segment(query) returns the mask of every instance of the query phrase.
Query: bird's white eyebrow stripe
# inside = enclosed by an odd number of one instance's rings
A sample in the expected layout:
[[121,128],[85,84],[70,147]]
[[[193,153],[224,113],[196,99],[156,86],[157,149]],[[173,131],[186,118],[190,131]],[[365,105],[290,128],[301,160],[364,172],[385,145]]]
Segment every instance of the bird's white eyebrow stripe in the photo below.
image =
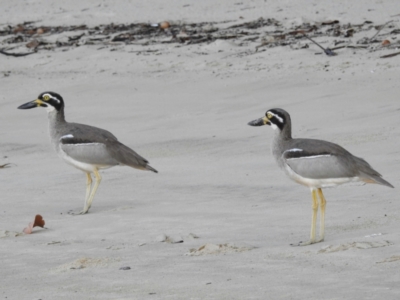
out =
[[61,139],[58,140],[62,141],[60,140],[68,138],[73,138],[75,137],[71,134],[66,134],[68,135],[65,135],[59,138]]
[[278,115],[271,112],[269,112],[269,113],[279,120],[281,123],[284,123],[283,118]]
[[52,99],[56,100],[59,104],[60,102],[60,101],[57,97],[53,96],[50,94],[44,94],[43,96],[47,95],[48,96]]

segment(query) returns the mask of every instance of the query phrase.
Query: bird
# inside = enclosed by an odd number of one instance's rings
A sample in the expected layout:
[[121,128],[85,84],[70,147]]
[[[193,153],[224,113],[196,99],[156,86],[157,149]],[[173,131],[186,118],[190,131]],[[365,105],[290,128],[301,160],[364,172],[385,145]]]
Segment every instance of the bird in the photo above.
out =
[[[312,201],[312,218],[310,240],[298,243],[297,245],[302,246],[309,245],[324,241],[325,235],[325,214],[326,200],[323,193],[322,188],[336,186],[344,183],[355,182],[373,183],[382,185],[393,188],[391,184],[382,178],[382,175],[375,170],[363,159],[353,155],[345,149],[337,144],[322,140],[314,139],[296,138],[292,138],[292,128],[291,119],[289,113],[283,109],[279,108],[275,108],[267,111],[264,117],[249,122],[248,125],[253,126],[258,126],[269,125],[275,130],[273,141],[271,145],[272,153],[278,165],[286,174],[291,179],[297,183],[306,186],[311,189]],[[318,240],[316,237],[316,226],[318,210],[320,206],[320,232]]]
[[[84,214],[88,213],[99,185],[102,179],[99,170],[108,168],[119,165],[158,173],[158,171],[149,165],[148,161],[133,150],[121,143],[113,134],[106,130],[84,124],[72,123],[66,121],[64,111],[65,106],[63,98],[57,93],[49,91],[40,94],[37,99],[26,103],[19,106],[18,109],[30,109],[38,107],[44,107],[47,111],[50,136],[51,143],[60,158],[61,158],[68,164],[86,173],[86,193],[84,207],[78,214]],[[95,181],[92,187],[92,174],[93,173]]]

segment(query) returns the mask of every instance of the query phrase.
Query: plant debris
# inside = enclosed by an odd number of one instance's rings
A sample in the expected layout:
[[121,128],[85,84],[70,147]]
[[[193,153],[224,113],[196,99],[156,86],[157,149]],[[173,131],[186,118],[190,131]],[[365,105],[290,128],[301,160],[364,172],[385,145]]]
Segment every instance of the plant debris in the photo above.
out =
[[11,164],[9,163],[5,163],[7,164],[0,165],[0,169],[5,168],[9,168]]
[[395,52],[397,53],[394,53],[386,55],[381,56],[380,58],[388,58],[393,57],[399,55],[400,55],[400,52]]
[[0,53],[5,55],[7,56],[11,56],[18,57],[30,55],[30,54],[34,54],[35,52],[18,53],[13,53],[7,52],[2,49],[0,49]]
[[[77,26],[37,26],[32,22],[14,25],[8,25],[0,30],[0,42],[3,46],[0,50],[0,54],[17,57],[29,55],[42,51],[52,51],[60,47],[64,51],[69,48],[79,47],[84,45],[95,46],[99,49],[110,47],[114,52],[116,45],[138,45],[143,46],[167,44],[187,45],[200,44],[208,44],[218,40],[233,40],[237,46],[250,46],[254,43],[256,52],[262,47],[267,48],[289,46],[294,50],[309,48],[305,41],[310,40],[324,51],[327,56],[337,55],[333,47],[323,47],[315,39],[325,38],[324,42],[332,43],[335,47],[337,41],[331,38],[340,38],[340,42],[346,44],[335,50],[353,47],[359,49],[356,45],[365,45],[364,50],[375,51],[383,49],[395,49],[399,47],[400,43],[397,39],[400,31],[393,26],[391,20],[382,25],[374,25],[372,21],[366,21],[361,24],[343,24],[336,20],[328,20],[321,22],[286,25],[273,18],[259,18],[252,21],[242,23],[232,20],[220,22],[176,23],[164,21],[156,24],[144,23],[118,24],[113,23],[91,27],[84,24]],[[387,39],[389,35],[392,42],[382,47],[381,42]],[[377,30],[373,35],[369,32]],[[30,48],[30,52],[23,51]],[[237,23],[232,25],[228,23]]]
[[338,55],[334,52],[329,48],[325,48],[323,47],[312,39],[306,35],[304,33],[304,36],[315,44],[324,51],[325,54],[329,56],[333,56]]
[[33,230],[34,227],[40,227],[44,228],[45,222],[41,215],[36,215],[34,221],[29,223],[28,226],[29,227],[24,228],[23,231],[26,234],[31,234]]

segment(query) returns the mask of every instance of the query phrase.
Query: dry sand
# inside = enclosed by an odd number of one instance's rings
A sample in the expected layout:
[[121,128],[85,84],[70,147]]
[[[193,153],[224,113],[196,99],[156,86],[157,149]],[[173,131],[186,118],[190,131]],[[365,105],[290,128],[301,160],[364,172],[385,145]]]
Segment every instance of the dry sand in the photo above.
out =
[[[380,56],[398,51],[394,49],[373,51],[344,49],[335,57],[314,54],[320,49],[303,39],[298,41],[311,47],[298,50],[283,46],[254,50],[260,40],[241,46],[234,40],[220,40],[195,45],[159,44],[145,46],[116,44],[101,48],[92,45],[43,51],[24,57],[0,56],[1,72],[0,164],[13,163],[9,168],[0,169],[0,299],[348,299],[400,299],[400,204],[398,190],[375,185],[347,185],[324,191],[327,199],[326,241],[306,247],[290,247],[291,243],[307,239],[311,220],[311,198],[309,190],[290,181],[278,168],[269,150],[273,132],[267,127],[255,128],[245,125],[249,121],[262,116],[268,108],[282,107],[291,113],[294,137],[320,138],[338,143],[356,155],[364,158],[397,188],[400,180],[399,56],[382,60]],[[116,1],[74,1],[63,3],[56,1],[1,1],[1,27],[31,21],[48,26],[171,21],[181,23],[227,21],[228,25],[264,18],[274,18],[287,24],[338,19],[342,24],[370,21],[377,25],[393,20],[393,27],[382,31],[384,35],[400,26],[398,1],[282,1],[131,1],[127,3]],[[71,217],[67,211],[82,208],[85,190],[85,174],[61,162],[49,144],[46,111],[39,109],[22,111],[15,108],[46,90],[56,91],[65,98],[67,120],[105,128],[149,160],[160,173],[143,172],[126,167],[116,167],[102,172],[103,179],[89,214]],[[34,234],[14,237],[14,232],[21,232],[37,213],[44,217],[47,229],[35,228]],[[332,46],[334,37],[315,37],[325,47]],[[357,34],[352,41],[373,35],[376,29]],[[157,52],[136,52],[145,49]]]

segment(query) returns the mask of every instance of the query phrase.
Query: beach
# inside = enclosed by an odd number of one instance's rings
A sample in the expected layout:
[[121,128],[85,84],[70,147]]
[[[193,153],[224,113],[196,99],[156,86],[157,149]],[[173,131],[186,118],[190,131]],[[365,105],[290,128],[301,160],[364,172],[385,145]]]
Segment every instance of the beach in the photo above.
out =
[[[10,33],[1,35],[1,49],[7,53],[34,53],[24,56],[0,55],[1,70],[0,119],[0,165],[10,164],[0,170],[0,279],[0,299],[370,299],[398,299],[400,294],[400,202],[398,189],[400,178],[400,132],[398,87],[400,56],[381,57],[398,52],[400,8],[395,0],[351,3],[344,1],[227,1],[107,1],[99,2],[37,0],[25,2],[1,1],[1,29],[11,28]],[[290,246],[309,238],[311,218],[311,195],[309,189],[293,182],[279,169],[270,150],[274,132],[269,126],[251,127],[247,123],[262,116],[271,108],[283,108],[291,114],[293,137],[320,139],[339,144],[353,154],[368,161],[395,189],[379,185],[354,183],[323,190],[327,200],[325,241],[304,247]],[[18,106],[34,99],[43,91],[55,91],[64,97],[66,121],[92,125],[110,131],[123,143],[147,159],[159,174],[119,166],[101,171],[102,181],[89,213],[85,215],[69,214],[83,208],[86,174],[62,162],[50,144],[47,115],[45,109],[19,110]],[[38,213],[45,219],[45,228],[35,227],[30,235],[21,232]],[[347,45],[334,51],[336,55],[330,56],[302,34],[306,34],[326,49]],[[171,31],[156,28],[161,21],[169,21]],[[142,24],[125,28],[118,24]],[[381,44],[386,39],[390,41],[390,48]],[[37,43],[30,48],[25,45],[33,40]],[[24,23],[20,32],[13,29]],[[141,34],[128,34],[139,29]]]

